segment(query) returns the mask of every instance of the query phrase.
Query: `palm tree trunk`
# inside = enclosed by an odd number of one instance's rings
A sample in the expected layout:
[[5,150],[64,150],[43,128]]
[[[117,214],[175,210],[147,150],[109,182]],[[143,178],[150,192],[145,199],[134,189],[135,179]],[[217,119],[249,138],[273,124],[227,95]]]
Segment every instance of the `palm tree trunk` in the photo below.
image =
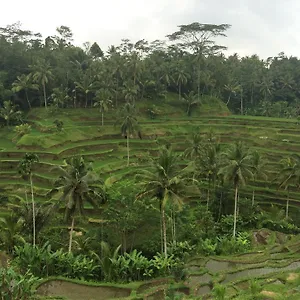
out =
[[210,188],[208,188],[207,193],[207,212],[209,210],[209,206],[210,194]]
[[29,100],[28,95],[27,89],[25,89],[25,94],[28,105],[30,110],[31,110],[31,105]]
[[129,166],[129,161],[130,157],[129,154],[130,156],[129,152],[130,154],[129,143],[129,133],[127,133],[127,166]]
[[288,219],[289,213],[289,198],[288,196],[286,203],[286,219]]
[[231,98],[231,91],[227,100],[226,106],[228,106],[229,103]]
[[162,228],[163,236],[163,249],[165,256],[166,258],[167,256],[167,241],[166,228],[165,213],[163,205],[162,204],[161,211]]
[[69,244],[68,252],[71,253],[72,249],[72,241],[73,237],[74,225],[74,216],[72,216],[72,220],[70,233]]
[[241,92],[241,97],[240,102],[241,100],[240,105],[241,116],[242,115],[244,114],[244,109],[243,96],[243,92]]
[[85,93],[85,108],[87,108],[88,100],[88,95],[89,94]]
[[43,85],[43,90],[44,100],[45,108],[47,108],[47,103],[46,90],[45,83],[41,84]]
[[30,173],[30,184],[31,190],[32,206],[32,213],[33,229],[33,246],[35,246],[36,242],[36,227],[35,210],[35,204],[34,197],[33,186],[32,173]]
[[237,210],[238,194],[238,185],[236,185],[235,188],[235,198],[234,213],[234,223],[233,234],[233,238],[235,238],[236,234],[236,228],[237,214]]
[[104,124],[104,116],[103,111],[101,115],[102,123],[102,127]]
[[253,190],[252,195],[252,206],[254,206],[255,198],[255,190]]
[[181,99],[181,83],[179,83],[179,92],[178,97],[179,95],[179,102]]

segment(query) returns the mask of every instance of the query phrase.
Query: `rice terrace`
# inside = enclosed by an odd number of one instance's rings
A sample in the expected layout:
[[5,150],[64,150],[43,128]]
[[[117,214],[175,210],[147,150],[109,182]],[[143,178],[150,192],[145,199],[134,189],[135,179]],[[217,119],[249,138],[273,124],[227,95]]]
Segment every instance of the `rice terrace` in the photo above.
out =
[[14,24],[0,29],[0,299],[70,299],[74,300],[131,299],[300,299],[300,155],[300,124],[299,59],[281,54],[266,61],[256,56],[224,55],[225,47],[216,43],[217,37],[224,36],[231,25],[191,23],[179,26],[177,31],[167,36],[169,42],[140,40],[134,43],[124,39],[119,46],[111,46],[105,54],[97,43],[81,48],[72,44],[72,30],[65,26],[57,27],[56,35],[43,40],[37,35]]

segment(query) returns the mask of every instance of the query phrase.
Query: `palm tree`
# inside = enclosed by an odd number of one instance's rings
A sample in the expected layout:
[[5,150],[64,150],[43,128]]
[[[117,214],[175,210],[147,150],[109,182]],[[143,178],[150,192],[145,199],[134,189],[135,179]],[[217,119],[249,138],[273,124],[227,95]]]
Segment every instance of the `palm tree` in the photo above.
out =
[[40,60],[34,65],[29,66],[32,70],[32,78],[34,82],[39,84],[42,86],[45,108],[47,108],[47,103],[46,86],[50,80],[52,80],[54,77],[52,73],[51,67],[49,63],[44,60]]
[[234,82],[232,82],[228,83],[228,84],[224,86],[225,90],[229,92],[229,93],[226,104],[228,107],[229,101],[230,103],[231,97],[232,95],[236,96],[236,95],[240,90],[240,85],[238,83]]
[[12,85],[12,91],[16,93],[21,91],[24,90],[29,109],[31,109],[31,104],[29,100],[28,94],[28,90],[32,89],[33,90],[38,90],[38,85],[32,82],[32,77],[29,73],[29,75],[22,74],[21,76],[17,76],[17,80],[14,81]]
[[142,170],[136,177],[141,186],[141,192],[137,195],[137,199],[148,197],[158,200],[161,217],[162,247],[162,251],[167,257],[167,235],[166,226],[165,209],[167,204],[170,203],[172,207],[181,207],[186,198],[193,194],[197,194],[198,190],[196,186],[190,184],[190,177],[179,167],[179,156],[175,154],[171,149],[165,147],[160,150],[158,159],[152,161],[149,169]]
[[134,134],[135,132],[139,130],[138,121],[137,122],[135,107],[131,104],[128,101],[120,111],[120,115],[116,122],[116,124],[120,124],[121,126],[121,134],[126,137],[127,143],[127,166],[129,166],[130,153],[129,144],[129,140],[130,136]]
[[85,96],[85,108],[87,107],[88,103],[88,97],[89,93],[93,90],[94,86],[94,84],[91,78],[92,77],[87,74],[84,74],[82,77],[80,82],[75,82],[76,89],[80,90]]
[[183,101],[186,103],[187,107],[186,112],[187,116],[190,116],[193,108],[197,106],[200,102],[198,101],[197,96],[195,92],[192,91],[187,94],[184,94]]
[[246,147],[242,142],[237,142],[229,147],[226,152],[223,153],[223,157],[222,166],[218,173],[219,175],[223,176],[223,180],[232,183],[234,187],[235,193],[234,216],[234,220],[233,237],[237,236],[236,235],[236,229],[238,197],[238,192],[240,186],[246,185],[247,180],[253,178],[253,174],[252,170],[253,168],[251,163],[252,157],[251,153],[249,151]]
[[101,121],[102,127],[104,124],[104,112],[107,112],[109,108],[112,104],[112,99],[111,101],[112,96],[109,90],[107,89],[100,89],[96,94],[96,101],[94,105],[95,106],[99,107],[99,110],[101,114]]
[[16,105],[14,105],[10,100],[8,101],[4,101],[3,103],[3,107],[0,107],[0,117],[2,117],[6,122],[7,127],[9,127],[12,120],[17,120],[21,118],[21,111],[18,110]]
[[97,174],[92,169],[91,165],[87,165],[82,157],[73,157],[65,161],[65,165],[56,168],[60,174],[59,178],[55,181],[54,186],[50,194],[56,194],[59,196],[59,200],[65,202],[65,220],[67,221],[71,218],[71,226],[69,244],[69,249],[68,247],[69,254],[72,250],[72,240],[74,228],[75,214],[84,215],[84,206],[85,202],[90,203],[93,207],[97,208],[98,206],[106,201],[106,194],[102,182]]
[[[283,187],[285,190],[289,190],[289,188],[292,184],[298,188],[300,187],[300,156],[296,154],[293,156],[283,160],[281,162],[282,167],[279,178],[280,180],[279,187]],[[289,208],[289,196],[287,197],[286,210],[286,218],[288,218]]]
[[194,133],[191,139],[188,141],[189,147],[185,149],[184,154],[185,157],[194,160],[198,158],[199,158],[202,153],[203,147],[203,139],[199,133]]
[[[254,184],[257,178],[261,178],[265,180],[267,179],[266,167],[266,163],[264,159],[258,151],[254,151],[252,154],[253,175],[253,177]],[[252,197],[252,206],[254,206],[255,196],[255,191],[253,188]]]
[[35,204],[33,187],[32,172],[33,167],[34,163],[38,163],[39,159],[37,155],[33,153],[26,153],[20,162],[18,166],[19,173],[23,175],[24,176],[29,177],[31,191],[32,209],[32,219],[33,227],[32,225],[33,233],[33,246],[35,246],[36,242],[36,217]]
[[124,83],[124,87],[122,91],[122,92],[126,101],[129,102],[131,102],[132,105],[134,105],[135,101],[137,98],[139,91],[139,86],[135,84],[132,82],[126,82]]
[[174,76],[176,79],[176,83],[178,87],[178,92],[179,102],[181,99],[181,93],[182,85],[186,84],[188,80],[188,75],[182,68],[178,68],[175,72]]
[[201,175],[207,180],[208,180],[207,201],[207,211],[209,207],[210,198],[211,184],[213,187],[213,192],[215,192],[215,189],[218,173],[220,169],[220,144],[216,142],[213,140],[209,140],[207,144],[203,148],[202,154],[197,162],[199,166],[200,174]]
[[22,229],[23,225],[23,219],[21,218],[17,218],[15,215],[11,214],[4,217],[0,218],[0,241],[1,245],[5,247],[5,248],[9,254],[12,254],[15,245],[19,242],[25,243],[25,241],[21,234]]

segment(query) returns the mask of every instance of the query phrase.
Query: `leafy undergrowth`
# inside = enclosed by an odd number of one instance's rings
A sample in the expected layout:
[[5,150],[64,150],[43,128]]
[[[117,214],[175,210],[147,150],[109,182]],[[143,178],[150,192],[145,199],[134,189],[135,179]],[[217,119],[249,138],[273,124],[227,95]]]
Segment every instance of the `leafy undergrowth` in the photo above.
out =
[[141,282],[133,282],[129,284],[106,284],[90,283],[77,280],[71,280],[63,278],[48,278],[38,284],[37,289],[41,299],[48,299],[48,297],[64,297],[68,299],[82,299],[83,295],[86,300],[99,299],[203,299],[288,299],[299,299],[300,269],[300,244],[297,237],[285,236],[285,244],[279,244],[276,238],[277,233],[268,231],[268,245],[264,247],[264,251],[257,250],[239,255],[218,257],[195,257],[188,262],[186,266],[187,278],[182,281],[177,281],[173,278],[164,278]]

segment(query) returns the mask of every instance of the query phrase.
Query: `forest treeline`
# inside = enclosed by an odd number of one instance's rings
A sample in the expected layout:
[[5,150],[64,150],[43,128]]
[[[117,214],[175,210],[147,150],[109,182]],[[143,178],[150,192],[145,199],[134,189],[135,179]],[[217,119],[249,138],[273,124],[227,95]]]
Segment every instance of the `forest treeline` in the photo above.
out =
[[82,48],[74,45],[72,30],[66,26],[57,27],[55,35],[42,39],[41,34],[22,29],[19,23],[0,28],[0,105],[3,106],[4,101],[11,100],[25,111],[35,106],[78,107],[90,107],[99,99],[110,99],[117,107],[120,103],[139,101],[143,99],[153,99],[164,98],[168,92],[177,93],[180,100],[186,97],[191,97],[200,102],[202,95],[210,95],[218,98],[225,102],[233,113],[285,117],[298,117],[300,106],[300,63],[297,57],[287,57],[283,52],[274,57],[264,60],[255,55],[242,57],[237,53],[227,57],[223,54],[226,47],[215,43],[219,36],[226,36],[226,32],[230,27],[229,23],[219,25],[195,23],[178,26],[178,31],[168,35],[166,41],[157,40],[152,42],[141,40],[134,43],[124,38],[120,45],[112,45],[105,53],[97,43],[85,43]]

